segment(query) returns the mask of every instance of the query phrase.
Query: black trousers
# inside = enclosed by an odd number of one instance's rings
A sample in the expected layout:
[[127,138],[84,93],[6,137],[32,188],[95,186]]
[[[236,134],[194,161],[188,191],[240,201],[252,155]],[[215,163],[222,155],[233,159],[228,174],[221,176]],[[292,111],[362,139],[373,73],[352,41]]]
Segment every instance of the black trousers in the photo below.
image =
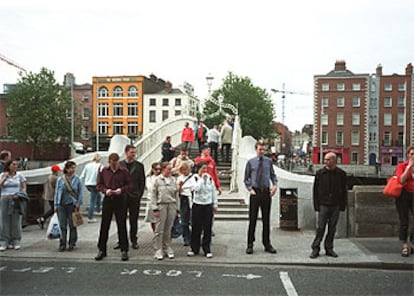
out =
[[271,202],[270,189],[259,190],[261,189],[253,189],[256,191],[256,195],[250,195],[249,216],[248,238],[247,243],[249,247],[252,247],[255,240],[255,233],[258,213],[259,207],[261,211],[263,228],[262,233],[262,242],[265,247],[271,246],[270,237],[270,216]]
[[326,225],[328,225],[328,231],[324,243],[325,250],[333,250],[334,246],[333,242],[336,231],[336,228],[339,217],[340,209],[339,211],[339,206],[331,206],[321,205],[319,210],[318,219],[318,226],[316,230],[316,236],[312,244],[312,249],[320,249],[320,244],[323,238],[325,231]]
[[[192,210],[192,220],[191,247],[192,251],[196,254],[198,254],[200,250],[200,246],[201,244],[204,254],[210,253],[211,251],[210,247],[211,243],[212,224],[213,216],[213,208],[212,204],[206,205],[201,205],[193,203]],[[201,240],[201,235],[203,232],[203,237]]]
[[131,243],[137,243],[138,237],[137,238],[138,222],[140,206],[140,198],[127,195],[127,197],[126,201],[127,205],[126,205],[129,217],[129,223],[130,229],[129,236]]
[[409,241],[414,242],[414,227],[411,227],[411,232],[408,237],[409,221],[409,214],[413,215],[414,209],[414,192],[409,192],[404,189],[401,195],[395,202],[398,214],[400,223],[399,240],[405,243]]
[[216,142],[209,142],[208,144],[211,150],[211,155],[216,163],[218,162],[218,143]]
[[101,251],[106,252],[107,248],[108,235],[113,214],[115,214],[116,223],[117,225],[118,239],[120,246],[121,251],[128,251],[128,244],[126,222],[126,198],[123,194],[119,196],[105,196],[103,200],[102,212],[102,216],[99,236],[97,248]]
[[[231,144],[229,143],[225,144],[222,144],[222,160],[226,162],[230,162],[229,156],[231,147]],[[225,153],[225,157],[224,155]]]

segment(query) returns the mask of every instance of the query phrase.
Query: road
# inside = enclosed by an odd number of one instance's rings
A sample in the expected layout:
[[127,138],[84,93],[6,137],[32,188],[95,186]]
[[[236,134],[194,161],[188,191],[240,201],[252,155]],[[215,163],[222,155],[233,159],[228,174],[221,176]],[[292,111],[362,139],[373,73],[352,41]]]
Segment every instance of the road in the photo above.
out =
[[328,268],[273,266],[223,265],[203,265],[183,264],[176,260],[166,260],[162,262],[126,263],[111,261],[96,262],[91,261],[11,260],[0,261],[0,295],[7,295],[286,295],[290,296],[301,295],[414,295],[413,271],[374,270],[370,269]]

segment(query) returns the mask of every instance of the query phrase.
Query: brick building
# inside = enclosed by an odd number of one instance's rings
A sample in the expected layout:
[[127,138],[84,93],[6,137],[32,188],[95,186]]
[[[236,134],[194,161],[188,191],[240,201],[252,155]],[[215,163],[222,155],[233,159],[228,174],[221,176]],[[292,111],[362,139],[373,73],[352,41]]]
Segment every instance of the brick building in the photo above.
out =
[[320,163],[325,153],[332,151],[338,155],[338,164],[373,165],[378,162],[387,165],[395,165],[404,158],[403,148],[413,143],[414,138],[413,131],[413,71],[411,63],[407,66],[405,75],[382,75],[382,66],[378,67],[375,74],[355,74],[347,69],[345,61],[336,61],[334,69],[325,75],[314,75],[314,106],[313,163]]

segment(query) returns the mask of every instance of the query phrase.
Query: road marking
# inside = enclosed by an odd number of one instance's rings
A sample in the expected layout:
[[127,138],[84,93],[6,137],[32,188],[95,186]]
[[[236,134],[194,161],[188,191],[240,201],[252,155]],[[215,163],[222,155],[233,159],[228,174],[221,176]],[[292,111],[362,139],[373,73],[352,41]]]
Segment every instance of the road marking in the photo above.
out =
[[246,278],[248,280],[259,278],[263,277],[259,275],[250,274],[244,275],[228,274],[222,274],[223,277],[231,277],[242,278]]
[[282,282],[286,292],[288,296],[298,296],[298,295],[288,274],[288,272],[280,272],[280,278]]

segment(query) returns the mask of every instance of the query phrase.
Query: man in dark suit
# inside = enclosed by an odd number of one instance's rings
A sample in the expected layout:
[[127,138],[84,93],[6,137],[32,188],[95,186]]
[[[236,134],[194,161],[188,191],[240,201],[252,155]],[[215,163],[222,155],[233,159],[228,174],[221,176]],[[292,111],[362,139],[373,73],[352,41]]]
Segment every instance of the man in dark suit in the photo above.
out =
[[[139,214],[141,198],[143,194],[145,187],[145,174],[144,167],[142,163],[136,160],[136,148],[132,145],[127,145],[124,150],[126,158],[120,162],[120,166],[125,168],[129,171],[131,178],[131,184],[129,192],[127,194],[127,209],[129,213],[130,237],[131,244],[133,249],[138,249],[138,239],[137,235]],[[118,244],[114,247],[116,248],[120,245]]]

